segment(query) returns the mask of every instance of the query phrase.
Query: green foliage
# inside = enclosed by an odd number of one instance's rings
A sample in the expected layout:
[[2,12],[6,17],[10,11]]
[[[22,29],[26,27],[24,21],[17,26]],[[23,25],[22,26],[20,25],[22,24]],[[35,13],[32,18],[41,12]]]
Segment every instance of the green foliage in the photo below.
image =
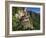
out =
[[37,15],[36,13],[31,11],[30,14],[30,22],[32,18],[34,29],[35,30],[40,30],[40,14],[38,13]]
[[18,14],[18,8],[16,7],[12,7],[12,13],[13,17],[17,12]]
[[[33,30],[29,28],[25,29],[24,29],[23,25],[22,25],[20,20],[18,19],[20,18],[16,18],[15,14],[17,14],[19,9],[18,7],[13,7],[12,10],[12,29],[13,31],[20,30],[30,30],[28,29]],[[36,14],[31,12],[30,17],[30,22],[32,18],[33,22],[34,30],[39,30],[40,28],[40,14]],[[32,16],[33,15],[35,16]]]
[[21,26],[21,22],[18,17],[17,19],[15,15],[16,13],[17,15],[19,8],[15,7],[17,8],[13,7],[12,10],[12,27],[13,31],[18,30],[22,30],[23,28],[22,24]]
[[39,30],[40,28],[40,16],[38,15],[36,15],[34,21],[34,26],[36,30]]

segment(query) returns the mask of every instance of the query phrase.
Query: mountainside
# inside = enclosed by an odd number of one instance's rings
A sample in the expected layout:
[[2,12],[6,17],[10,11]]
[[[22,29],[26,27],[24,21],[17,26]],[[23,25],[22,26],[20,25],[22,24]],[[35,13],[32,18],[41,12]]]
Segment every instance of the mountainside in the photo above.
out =
[[31,15],[29,16],[32,17],[33,21],[33,25],[36,30],[39,30],[40,28],[40,13],[32,12],[33,11],[29,11],[27,12]]

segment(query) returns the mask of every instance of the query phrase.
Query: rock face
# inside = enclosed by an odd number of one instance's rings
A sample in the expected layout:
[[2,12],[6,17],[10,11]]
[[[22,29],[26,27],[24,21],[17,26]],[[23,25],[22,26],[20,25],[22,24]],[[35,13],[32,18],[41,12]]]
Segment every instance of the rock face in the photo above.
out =
[[[28,29],[26,28],[31,29],[35,29],[33,27],[33,23],[31,18],[30,15],[31,14],[29,14],[21,8],[21,10],[19,10],[19,17],[21,21],[22,26],[23,24],[24,29]],[[26,10],[26,9],[25,8],[25,10]]]
[[31,20],[29,16],[22,16],[21,21],[21,23],[24,27],[24,29],[30,28],[28,29],[33,29],[33,22],[29,20]]

